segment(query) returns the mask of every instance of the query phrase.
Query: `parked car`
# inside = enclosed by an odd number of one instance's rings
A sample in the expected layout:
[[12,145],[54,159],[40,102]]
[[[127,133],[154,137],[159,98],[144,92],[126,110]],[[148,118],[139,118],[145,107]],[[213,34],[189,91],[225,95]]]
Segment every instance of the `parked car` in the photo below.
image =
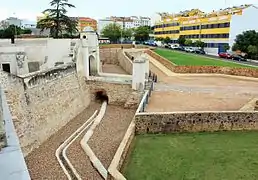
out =
[[179,47],[176,47],[173,49],[181,51],[185,51],[185,48],[181,46],[177,46]]
[[238,61],[247,61],[245,58],[239,55],[235,55],[237,54],[233,55],[232,54],[232,59]]
[[183,51],[185,51],[185,48],[181,46],[179,46],[179,48],[178,46],[176,50]]
[[195,50],[191,47],[185,47],[185,51],[191,53],[193,53]]
[[180,46],[177,44],[171,44],[170,47],[172,49],[176,49]]
[[220,53],[218,54],[220,58],[232,59],[233,58],[232,55],[226,52],[222,52],[224,53]]
[[164,47],[166,48],[170,48],[170,45],[169,44],[165,44]]
[[196,49],[194,52],[197,54],[201,54],[205,55],[207,53],[202,49]]

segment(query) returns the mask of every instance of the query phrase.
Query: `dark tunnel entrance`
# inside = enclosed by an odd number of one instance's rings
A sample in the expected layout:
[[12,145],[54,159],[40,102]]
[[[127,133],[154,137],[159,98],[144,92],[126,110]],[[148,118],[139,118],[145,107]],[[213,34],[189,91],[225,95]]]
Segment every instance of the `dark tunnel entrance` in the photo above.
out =
[[106,92],[106,90],[102,89],[100,89],[96,91],[95,94],[95,99],[97,102],[104,103],[102,102],[106,101],[108,105],[109,100],[108,96]]

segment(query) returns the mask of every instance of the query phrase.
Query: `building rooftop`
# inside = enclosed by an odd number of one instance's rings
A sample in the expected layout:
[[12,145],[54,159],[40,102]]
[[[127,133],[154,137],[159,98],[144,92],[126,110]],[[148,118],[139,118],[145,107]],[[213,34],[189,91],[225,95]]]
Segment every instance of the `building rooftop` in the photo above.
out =
[[204,12],[198,9],[193,9],[189,10],[181,11],[178,13],[158,12],[160,13],[158,13],[162,18],[163,19],[168,19],[182,17],[189,17],[189,18],[193,17],[197,18],[204,17],[213,17],[232,14],[237,14],[242,12],[242,10],[251,6],[253,5],[251,4],[245,4],[245,5],[229,7],[224,9],[221,9],[217,11],[214,10],[214,11],[207,13]]

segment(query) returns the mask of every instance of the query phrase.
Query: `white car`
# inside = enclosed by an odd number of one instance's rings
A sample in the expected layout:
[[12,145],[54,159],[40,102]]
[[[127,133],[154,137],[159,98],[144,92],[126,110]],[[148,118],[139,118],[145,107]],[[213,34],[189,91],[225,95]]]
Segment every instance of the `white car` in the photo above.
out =
[[195,50],[191,47],[185,47],[185,51],[188,52],[193,53]]

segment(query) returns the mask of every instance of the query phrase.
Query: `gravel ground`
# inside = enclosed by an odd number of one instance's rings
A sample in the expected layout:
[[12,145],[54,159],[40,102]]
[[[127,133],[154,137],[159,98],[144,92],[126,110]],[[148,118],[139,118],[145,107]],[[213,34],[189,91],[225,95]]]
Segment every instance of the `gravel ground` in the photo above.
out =
[[92,137],[89,141],[89,145],[103,164],[105,166],[104,167],[108,168],[121,142],[129,125],[133,118],[136,110],[134,110],[124,109],[123,107],[108,105],[106,113],[102,121],[98,127],[95,130]]
[[100,104],[95,103],[91,103],[89,107],[87,108],[80,114],[72,120],[65,126],[52,136],[38,148],[31,152],[25,159],[30,173],[31,179],[36,180],[63,180],[67,179],[55,156],[55,152],[56,150],[60,145],[62,143],[77,129],[90,117],[92,116],[95,111],[100,109]]
[[[131,110],[125,109],[123,107],[108,105],[107,110],[105,114],[103,119],[99,125],[95,130],[93,135],[89,141],[89,145],[92,149],[95,154],[100,160],[106,168],[108,168],[119,145],[135,113],[135,110]],[[78,138],[79,140],[73,143],[68,150],[68,157],[76,169],[83,179],[88,180],[101,180],[101,178],[97,171],[92,167],[89,158],[85,154],[81,147],[78,148],[80,141],[83,136],[82,134],[81,138]]]

